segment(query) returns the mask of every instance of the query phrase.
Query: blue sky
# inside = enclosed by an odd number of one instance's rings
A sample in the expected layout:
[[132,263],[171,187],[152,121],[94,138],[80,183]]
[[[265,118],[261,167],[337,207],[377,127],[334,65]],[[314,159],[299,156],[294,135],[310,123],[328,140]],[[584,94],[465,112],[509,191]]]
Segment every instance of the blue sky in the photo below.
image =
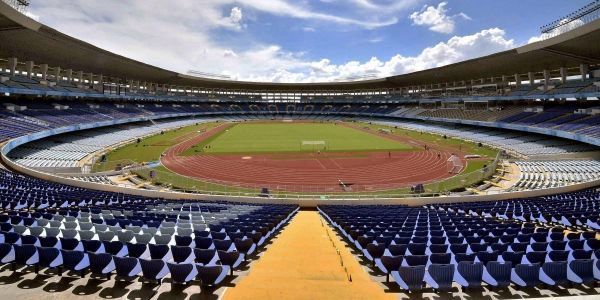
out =
[[31,14],[45,24],[105,49],[145,62],[182,73],[193,70],[226,75],[238,80],[285,82],[308,82],[341,80],[363,76],[381,77],[412,72],[455,62],[513,48],[530,42],[533,37],[539,36],[539,27],[588,4],[591,0],[453,0],[439,1],[417,0],[139,0],[46,0],[32,1]]

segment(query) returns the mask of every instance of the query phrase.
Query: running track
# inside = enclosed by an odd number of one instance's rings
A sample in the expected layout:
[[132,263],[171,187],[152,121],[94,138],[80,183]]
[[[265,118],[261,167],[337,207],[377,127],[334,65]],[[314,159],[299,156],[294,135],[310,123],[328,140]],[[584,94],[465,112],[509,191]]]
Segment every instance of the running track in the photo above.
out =
[[341,191],[339,181],[352,185],[352,191],[368,191],[390,189],[404,187],[419,183],[425,183],[451,177],[447,160],[451,154],[449,152],[433,150],[422,150],[393,152],[391,159],[386,152],[359,153],[360,157],[355,153],[312,153],[250,156],[250,158],[239,155],[209,155],[179,156],[182,152],[205,139],[229,127],[229,124],[223,124],[194,137],[188,139],[167,150],[161,158],[162,164],[171,171],[189,177],[200,179],[204,181],[255,188],[268,187],[272,190],[303,191]]

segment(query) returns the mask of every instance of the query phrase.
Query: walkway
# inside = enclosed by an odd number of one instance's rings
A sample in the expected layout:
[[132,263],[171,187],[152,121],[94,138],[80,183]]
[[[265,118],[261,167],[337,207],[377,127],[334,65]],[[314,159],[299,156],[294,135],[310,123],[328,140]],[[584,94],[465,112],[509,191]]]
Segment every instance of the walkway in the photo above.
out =
[[[371,280],[366,272],[339,239],[320,217],[317,211],[300,211],[257,262],[251,266],[248,276],[240,281],[236,286],[225,291],[224,299],[228,300],[233,299],[394,299],[394,295],[385,295],[384,289]],[[334,243],[341,252],[338,256]],[[352,282],[348,280],[347,274],[351,274]],[[341,259],[345,266],[341,266]]]

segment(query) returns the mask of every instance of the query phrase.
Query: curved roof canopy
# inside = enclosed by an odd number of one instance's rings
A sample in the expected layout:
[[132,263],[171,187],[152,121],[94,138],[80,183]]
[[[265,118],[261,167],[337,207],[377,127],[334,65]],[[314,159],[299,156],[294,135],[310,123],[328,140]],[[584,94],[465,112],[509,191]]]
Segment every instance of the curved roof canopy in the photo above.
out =
[[472,79],[499,77],[503,75],[524,74],[531,71],[556,70],[562,67],[576,67],[582,64],[595,65],[600,64],[600,19],[566,33],[546,40],[510,50],[445,66],[407,74],[372,80],[345,82],[315,83],[283,83],[249,82],[200,78],[178,73],[160,68],[118,55],[72,37],[35,21],[21,14],[0,0],[0,57],[16,57],[20,60],[29,60],[63,68],[120,78],[124,80],[137,80],[169,85],[238,90],[265,91],[328,91],[386,89],[451,82],[468,81]]

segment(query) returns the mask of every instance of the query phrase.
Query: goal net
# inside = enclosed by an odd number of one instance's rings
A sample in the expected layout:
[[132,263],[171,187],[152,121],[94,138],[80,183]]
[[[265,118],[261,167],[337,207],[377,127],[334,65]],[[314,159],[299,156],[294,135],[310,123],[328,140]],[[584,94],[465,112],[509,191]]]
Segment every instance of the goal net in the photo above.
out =
[[313,141],[303,140],[301,143],[301,149],[304,150],[310,150],[317,151],[326,150],[327,145],[325,141]]

